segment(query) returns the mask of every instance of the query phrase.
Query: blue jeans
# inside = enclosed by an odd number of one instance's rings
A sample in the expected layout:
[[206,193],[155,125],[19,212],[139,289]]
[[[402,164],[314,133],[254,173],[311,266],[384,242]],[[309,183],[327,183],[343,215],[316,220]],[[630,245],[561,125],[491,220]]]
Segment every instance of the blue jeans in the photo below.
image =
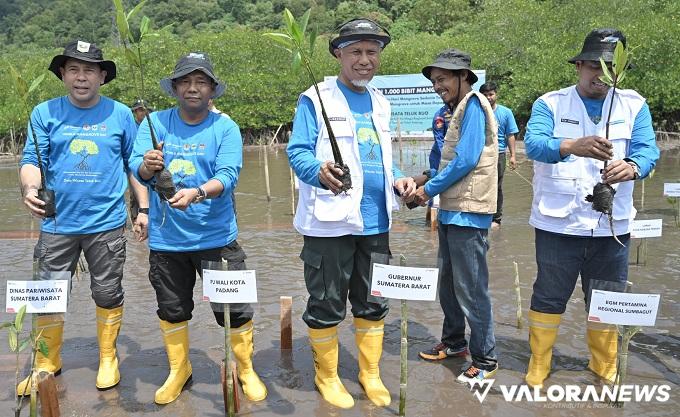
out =
[[575,288],[577,279],[581,276],[582,289],[587,303],[589,295],[591,280],[600,280],[615,283],[626,283],[628,272],[629,234],[621,235],[617,238],[626,246],[622,246],[611,237],[587,237],[566,235],[535,229],[535,244],[537,268],[537,277],[533,287],[533,293],[531,301],[531,309],[538,312],[553,314],[562,314],[566,309],[566,305]]
[[471,327],[469,349],[472,357],[473,365],[481,369],[490,370],[495,369],[497,362],[491,300],[488,291],[488,271],[486,255],[489,246],[487,239],[488,230],[447,224],[440,224],[438,229],[439,233],[439,257],[443,260],[439,280],[439,297],[444,316],[441,342],[453,348],[465,346],[465,318]]

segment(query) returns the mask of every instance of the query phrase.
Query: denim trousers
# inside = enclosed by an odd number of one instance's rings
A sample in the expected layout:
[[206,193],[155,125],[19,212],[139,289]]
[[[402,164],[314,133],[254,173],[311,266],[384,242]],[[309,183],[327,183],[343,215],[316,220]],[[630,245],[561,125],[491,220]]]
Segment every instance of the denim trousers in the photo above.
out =
[[597,288],[614,291],[621,291],[627,279],[630,234],[619,235],[618,239],[626,246],[622,246],[611,237],[588,237],[567,235],[535,229],[535,245],[537,268],[537,277],[534,283],[531,301],[531,309],[538,312],[552,314],[561,314],[565,312],[567,303],[575,288],[578,277],[581,277],[582,290],[587,304],[591,287],[591,283],[594,279],[611,283],[610,288]]
[[498,171],[497,208],[497,212],[493,216],[493,221],[500,224],[502,220],[503,208],[503,190],[502,186],[504,177],[504,173],[506,169],[506,153],[502,151],[499,155],[497,166]]
[[441,342],[452,348],[465,347],[465,322],[466,318],[470,328],[469,348],[474,366],[491,371],[497,363],[492,307],[488,289],[488,269],[486,255],[489,247],[487,238],[488,230],[440,223],[438,230],[439,234],[439,255],[442,261],[439,280],[439,297],[444,316]]

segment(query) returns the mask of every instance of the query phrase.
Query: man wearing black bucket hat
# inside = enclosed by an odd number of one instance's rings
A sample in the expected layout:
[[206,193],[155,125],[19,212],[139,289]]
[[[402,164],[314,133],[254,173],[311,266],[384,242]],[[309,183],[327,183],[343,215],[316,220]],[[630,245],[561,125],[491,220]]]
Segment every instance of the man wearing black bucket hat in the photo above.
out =
[[[527,156],[534,160],[533,199],[530,224],[535,227],[537,274],[534,284],[529,315],[531,357],[525,379],[530,386],[541,387],[550,372],[553,346],[557,337],[561,316],[580,276],[586,302],[594,280],[601,280],[613,290],[621,290],[627,280],[630,231],[636,211],[633,205],[633,182],[648,175],[659,157],[649,109],[643,97],[633,90],[616,89],[616,93],[599,79],[603,75],[600,59],[611,66],[617,41],[626,47],[626,39],[621,31],[614,29],[595,29],[587,35],[580,53],[568,61],[576,66],[578,84],[542,95],[534,104],[525,139]],[[586,337],[591,356],[588,368],[605,381],[612,384],[616,373],[617,327],[588,321],[586,327]],[[616,187],[613,205],[613,230],[623,246],[613,239],[608,221],[586,201],[586,196],[600,180]],[[609,126],[609,141],[604,138],[607,122]],[[605,169],[602,161],[610,161]]]
[[[73,274],[82,251],[89,266],[92,295],[96,305],[97,334],[100,352],[100,361],[96,384],[98,389],[108,389],[118,384],[120,377],[116,352],[116,341],[122,321],[124,295],[122,285],[126,240],[123,229],[127,217],[124,194],[128,186],[128,163],[137,127],[127,106],[99,94],[100,87],[116,77],[116,63],[103,59],[103,52],[94,44],[79,40],[67,44],[63,53],[54,57],[49,68],[64,84],[69,94],[38,104],[31,114],[26,144],[21,162],[21,181],[25,204],[33,216],[43,218],[40,237],[34,254],[43,278],[64,270]],[[60,351],[62,346],[64,321],[62,315],[39,315],[36,324],[48,346],[48,356],[38,354],[36,360],[38,370],[59,374],[62,366]],[[45,217],[45,202],[37,197],[41,184],[41,175],[34,140],[34,133],[46,177],[46,187],[54,191],[56,199],[56,216]],[[129,174],[130,182],[140,201],[147,202],[146,190]],[[17,387],[20,394],[31,392],[28,378]],[[136,226],[145,233],[147,216],[139,216]]]
[[[410,197],[415,188],[412,178],[405,178],[392,162],[389,103],[378,90],[368,85],[379,67],[381,51],[390,41],[390,35],[374,21],[367,19],[355,19],[341,25],[329,44],[329,50],[341,66],[339,77],[318,84],[320,98],[312,86],[300,96],[293,126],[293,133],[287,149],[290,163],[301,181],[294,226],[305,238],[300,258],[304,261],[304,274],[309,297],[303,319],[308,326],[316,370],[315,383],[324,399],[337,407],[350,408],[355,402],[338,377],[338,346],[337,326],[345,319],[347,298],[351,302],[359,356],[359,380],[369,399],[378,406],[388,406],[392,399],[380,378],[379,367],[383,344],[384,318],[388,312],[387,300],[370,296],[370,266],[373,253],[386,258],[389,251],[389,230],[391,226],[391,212],[399,207],[393,187],[405,197]],[[334,166],[332,148],[321,110],[321,99],[338,143],[341,155],[352,176],[353,189],[341,193],[343,171]]]
[[[171,174],[177,190],[176,194],[165,202],[155,192],[150,195],[149,278],[156,293],[158,308],[157,312],[170,366],[170,373],[164,384],[155,392],[155,403],[166,404],[175,400],[192,376],[192,369],[189,357],[189,325],[194,305],[192,297],[197,273],[203,275],[202,261],[227,262],[229,270],[245,270],[246,255],[237,241],[238,231],[232,197],[242,165],[242,141],[239,128],[233,120],[225,114],[217,114],[209,110],[209,101],[223,95],[226,85],[214,75],[213,66],[207,54],[193,51],[179,59],[172,74],[160,81],[162,91],[177,99],[178,107],[152,113],[149,118],[162,149],[153,149],[149,124],[143,123],[140,127],[130,164],[132,169],[142,182],[152,186],[154,173],[166,167]],[[232,348],[238,364],[238,376],[246,397],[252,401],[261,401],[267,396],[267,389],[253,369],[253,308],[247,304],[232,304],[230,318]],[[224,327],[224,315],[222,304],[211,304],[217,323]]]
[[438,113],[444,116],[449,111],[451,116],[441,149],[441,164],[438,171],[432,170],[430,180],[416,191],[416,203],[423,204],[436,195],[440,195],[439,226],[439,255],[441,261],[439,297],[444,316],[440,343],[419,354],[425,360],[440,360],[450,357],[465,357],[468,352],[468,344],[465,338],[465,319],[471,325],[469,351],[472,361],[456,379],[462,383],[472,383],[493,377],[498,369],[491,302],[488,290],[488,270],[486,256],[488,248],[488,229],[491,225],[493,215],[496,211],[498,146],[497,139],[497,122],[490,104],[482,94],[471,89],[477,78],[471,68],[471,56],[465,52],[455,49],[447,49],[439,54],[432,65],[424,67],[421,73],[432,82],[435,91],[446,104]]

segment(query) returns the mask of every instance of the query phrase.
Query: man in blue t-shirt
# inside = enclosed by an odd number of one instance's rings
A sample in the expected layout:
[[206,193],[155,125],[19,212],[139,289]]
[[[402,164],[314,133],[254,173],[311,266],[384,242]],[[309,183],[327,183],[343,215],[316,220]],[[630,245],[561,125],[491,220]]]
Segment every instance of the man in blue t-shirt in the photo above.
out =
[[497,205],[497,212],[493,215],[492,228],[500,226],[502,219],[503,196],[502,185],[506,164],[506,152],[510,152],[508,161],[512,170],[516,169],[515,135],[519,132],[512,111],[507,107],[497,103],[497,93],[498,87],[496,83],[492,82],[487,82],[481,86],[479,90],[487,99],[491,105],[498,124],[498,146],[499,150],[498,165],[498,182]]
[[[89,266],[92,296],[96,305],[97,334],[100,352],[100,360],[96,383],[98,389],[107,389],[117,385],[120,379],[116,349],[116,341],[122,320],[124,295],[122,283],[126,244],[124,226],[127,216],[124,197],[129,181],[138,199],[146,207],[147,191],[129,173],[128,162],[137,128],[128,107],[99,94],[100,87],[116,77],[115,62],[103,60],[103,52],[94,44],[79,40],[67,44],[63,53],[54,57],[49,68],[64,84],[69,94],[42,103],[35,107],[29,120],[27,139],[21,163],[20,177],[25,204],[32,215],[42,219],[41,232],[34,254],[42,279],[52,279],[71,278],[82,251]],[[60,352],[63,339],[64,316],[51,314],[38,316],[37,327],[48,347],[48,356],[37,353],[36,364],[37,370],[59,374],[62,366]],[[139,240],[145,239],[147,216],[139,215],[135,227],[140,231]],[[30,383],[28,378],[18,385],[19,395],[30,393]],[[54,191],[54,199],[50,198],[49,190]]]
[[418,354],[424,359],[435,361],[453,357],[467,357],[468,343],[465,338],[466,319],[470,327],[469,351],[472,361],[456,379],[462,383],[475,383],[494,376],[498,368],[491,301],[488,289],[488,269],[486,257],[488,246],[488,231],[496,208],[497,156],[496,122],[490,106],[481,94],[471,90],[478,78],[471,69],[471,56],[465,52],[455,49],[447,49],[438,54],[433,64],[423,68],[422,74],[431,81],[435,91],[452,111],[451,128],[447,130],[443,143],[439,171],[431,170],[430,180],[416,191],[415,202],[424,206],[432,196],[440,195],[439,226],[439,255],[441,261],[439,297],[444,317],[440,342]]
[[[300,257],[304,262],[304,277],[309,296],[303,319],[307,325],[315,363],[315,384],[326,401],[338,407],[351,408],[355,402],[338,377],[338,345],[337,326],[345,319],[347,298],[351,302],[359,356],[359,380],[368,397],[377,406],[388,406],[392,398],[380,379],[379,366],[382,350],[385,317],[388,312],[387,300],[370,295],[370,267],[372,258],[383,263],[388,262],[391,211],[399,207],[393,190],[408,199],[416,188],[412,178],[405,178],[392,162],[389,103],[378,90],[368,85],[378,68],[382,50],[390,41],[390,35],[374,21],[367,19],[355,19],[341,25],[338,35],[330,39],[329,50],[341,66],[339,77],[317,84],[318,91],[312,86],[300,96],[287,151],[291,166],[301,181],[294,227],[303,235],[304,243]],[[334,135],[341,157],[351,176],[352,189],[343,190],[342,176],[330,137],[330,130]],[[321,111],[322,102],[325,109],[327,121]]]
[[[166,348],[170,370],[168,378],[155,394],[155,403],[166,404],[174,401],[193,375],[189,355],[189,338],[188,325],[194,307],[193,292],[197,273],[202,276],[204,268],[213,269],[203,262],[227,263],[228,270],[246,270],[246,254],[237,242],[238,231],[231,195],[237,184],[242,164],[242,142],[239,126],[225,114],[217,114],[209,110],[209,101],[222,95],[226,86],[215,75],[208,54],[193,52],[179,59],[172,74],[159,82],[164,92],[177,99],[178,107],[151,113],[151,124],[162,149],[153,149],[149,123],[141,124],[130,165],[135,175],[152,189],[157,184],[155,174],[167,168],[178,191],[166,200],[156,192],[150,193],[149,278],[156,293],[161,330]],[[238,376],[246,397],[252,401],[260,401],[266,398],[267,390],[253,368],[253,308],[247,304],[232,304],[230,318],[232,348],[238,363]],[[217,324],[225,326],[223,304],[211,304]]]

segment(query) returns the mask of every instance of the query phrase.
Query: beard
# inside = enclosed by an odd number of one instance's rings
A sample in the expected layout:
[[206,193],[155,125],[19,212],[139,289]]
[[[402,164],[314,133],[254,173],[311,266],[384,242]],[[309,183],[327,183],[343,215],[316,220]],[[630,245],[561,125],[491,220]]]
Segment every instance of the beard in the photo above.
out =
[[370,81],[370,80],[361,79],[359,80],[352,80],[350,81],[355,87],[364,88],[367,86]]

